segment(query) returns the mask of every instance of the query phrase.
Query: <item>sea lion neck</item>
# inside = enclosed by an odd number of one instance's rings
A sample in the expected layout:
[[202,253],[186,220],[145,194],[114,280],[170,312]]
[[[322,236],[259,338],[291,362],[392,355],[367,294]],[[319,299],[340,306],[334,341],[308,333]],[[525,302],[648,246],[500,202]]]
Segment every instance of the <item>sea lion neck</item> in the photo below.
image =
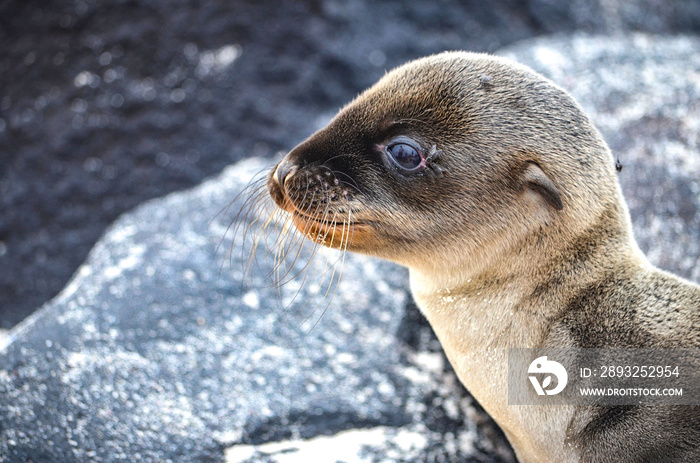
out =
[[[570,227],[553,226],[546,231],[534,229],[522,234],[519,240],[494,240],[491,246],[485,246],[477,251],[446,259],[442,258],[424,259],[409,264],[413,294],[424,312],[429,312],[446,295],[450,295],[452,300],[461,298],[465,309],[487,296],[491,308],[500,301],[506,302],[510,310],[535,310],[542,314],[554,314],[564,306],[571,295],[620,268],[644,270],[651,266],[639,249],[627,227],[626,208],[613,204],[587,225],[574,230]],[[574,274],[578,277],[574,279],[565,277]],[[517,234],[510,230],[511,238]]]

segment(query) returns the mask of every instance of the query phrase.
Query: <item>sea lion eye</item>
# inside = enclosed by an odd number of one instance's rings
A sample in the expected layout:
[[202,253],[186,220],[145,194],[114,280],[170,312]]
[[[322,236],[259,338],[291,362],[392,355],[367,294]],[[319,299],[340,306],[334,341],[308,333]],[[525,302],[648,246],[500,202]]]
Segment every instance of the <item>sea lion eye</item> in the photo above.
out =
[[421,164],[423,159],[416,148],[406,143],[399,142],[388,146],[387,151],[394,162],[400,167],[408,171],[416,170]]

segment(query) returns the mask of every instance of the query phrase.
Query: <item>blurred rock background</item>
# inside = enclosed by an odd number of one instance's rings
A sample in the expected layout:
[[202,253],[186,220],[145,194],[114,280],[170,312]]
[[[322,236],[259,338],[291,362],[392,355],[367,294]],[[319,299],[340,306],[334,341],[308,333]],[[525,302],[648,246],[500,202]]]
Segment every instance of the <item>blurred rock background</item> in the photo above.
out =
[[7,0],[0,2],[0,327],[9,329],[61,290],[108,224],[120,214],[147,199],[195,185],[232,162],[250,156],[272,157],[289,149],[327,121],[338,108],[392,67],[419,56],[452,48],[491,52],[524,38],[578,31],[607,35],[636,31],[658,34],[700,33],[700,3],[696,0],[576,0],[569,2],[530,0],[403,2],[350,0],[283,1],[61,0],[30,1]]

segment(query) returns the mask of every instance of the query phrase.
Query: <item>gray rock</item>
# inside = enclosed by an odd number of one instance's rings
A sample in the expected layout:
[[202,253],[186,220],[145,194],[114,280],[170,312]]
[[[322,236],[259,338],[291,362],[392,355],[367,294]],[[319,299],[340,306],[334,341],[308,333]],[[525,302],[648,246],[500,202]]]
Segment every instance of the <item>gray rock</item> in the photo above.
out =
[[[264,462],[317,461],[514,461],[501,434],[462,388],[447,365],[430,330],[409,300],[405,270],[391,264],[347,254],[332,302],[313,295],[327,286],[314,277],[302,285],[298,279],[277,288],[271,284],[264,256],[247,272],[247,284],[242,284],[251,234],[232,240],[227,230],[237,207],[225,208],[264,162],[254,159],[229,167],[224,173],[192,190],[152,201],[121,217],[100,240],[67,287],[36,314],[11,331],[0,359],[0,461],[201,461]],[[572,92],[596,121],[624,165],[620,177],[632,211],[637,236],[653,261],[697,280],[699,201],[697,144],[700,134],[697,99],[700,82],[700,43],[695,38],[589,38],[580,37],[533,40],[503,52],[538,69]],[[333,263],[339,254],[325,251],[316,257]],[[304,271],[302,260],[290,263],[295,271]]]

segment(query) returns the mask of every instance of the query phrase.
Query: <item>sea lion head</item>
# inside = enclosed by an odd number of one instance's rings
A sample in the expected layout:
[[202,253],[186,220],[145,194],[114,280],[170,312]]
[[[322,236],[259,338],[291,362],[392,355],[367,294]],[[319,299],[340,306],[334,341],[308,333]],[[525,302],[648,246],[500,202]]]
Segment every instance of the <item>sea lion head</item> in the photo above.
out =
[[516,246],[531,234],[584,228],[607,208],[599,198],[611,198],[613,206],[620,202],[611,153],[587,117],[570,96],[543,77],[524,67],[502,58],[462,52],[449,52],[413,61],[390,72],[346,106],[327,125],[290,151],[268,176],[268,191],[279,207],[290,213],[296,227],[311,240],[330,246],[382,257],[410,267],[432,260],[438,267],[442,261],[458,262],[487,251],[496,256],[499,248]]

